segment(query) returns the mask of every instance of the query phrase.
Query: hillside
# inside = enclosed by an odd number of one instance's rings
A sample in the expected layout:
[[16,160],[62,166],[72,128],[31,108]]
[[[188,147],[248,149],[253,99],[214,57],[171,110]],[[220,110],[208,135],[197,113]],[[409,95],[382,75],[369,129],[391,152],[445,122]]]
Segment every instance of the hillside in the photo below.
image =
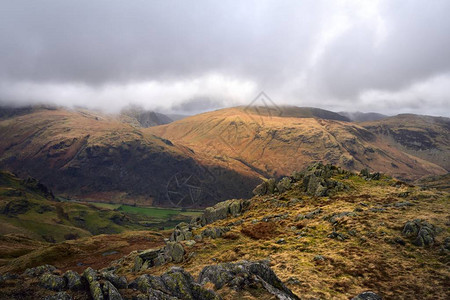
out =
[[[352,173],[330,165],[315,164],[279,181],[265,181],[254,191],[257,195],[250,200],[235,199],[219,203],[205,210],[203,215],[192,220],[190,224],[181,223],[171,232],[163,233],[168,239],[163,243],[160,237],[147,233],[137,232],[132,235],[113,235],[109,251],[124,249],[120,240],[127,246],[132,237],[141,247],[113,261],[106,257],[95,264],[81,267],[76,262],[90,262],[88,258],[80,255],[86,251],[99,254],[90,244],[107,245],[100,242],[104,237],[78,239],[76,245],[70,241],[49,247],[45,245],[8,263],[0,270],[12,272],[4,276],[0,288],[4,297],[20,297],[28,299],[53,295],[58,291],[75,299],[101,299],[97,295],[120,295],[121,299],[143,299],[152,296],[156,299],[165,299],[171,296],[177,299],[351,299],[448,299],[450,235],[447,215],[450,197],[448,193],[411,186],[379,173]],[[149,248],[139,238],[143,236],[149,237]],[[80,285],[72,288],[68,287],[77,277]],[[76,274],[64,271],[73,270],[82,273],[84,281]],[[55,265],[26,269],[47,263]],[[59,256],[62,250],[67,252],[67,256]]]
[[54,197],[51,191],[34,179],[21,180],[9,172],[0,172],[0,221],[2,225],[0,232],[0,236],[18,235],[25,238],[45,242],[59,242],[98,234],[117,233],[129,230],[146,229],[138,221],[118,211],[104,210],[88,204],[68,202],[61,202]]
[[450,119],[443,117],[436,117],[407,114],[402,114],[396,116],[373,122],[369,122],[361,123],[362,126],[374,134],[385,143],[397,148],[404,152],[417,157],[439,165],[450,172]]
[[[319,118],[315,110],[291,107],[262,109],[237,107],[205,113],[183,119],[166,125],[145,129],[146,131],[186,146],[199,153],[219,158],[231,168],[237,169],[242,165],[235,165],[234,161],[240,161],[262,177],[287,175],[316,161],[335,164],[353,170],[360,170],[367,167],[373,170],[377,170],[405,180],[414,180],[427,175],[436,175],[446,173],[444,166],[437,161],[430,162],[413,155],[389,144],[385,140],[358,124],[333,119],[337,114],[330,112],[326,114],[321,110]],[[445,146],[445,134],[437,137]],[[406,123],[411,122],[405,118]]]
[[[256,181],[247,174],[239,173],[226,169],[215,163],[211,169],[207,169],[197,163],[202,157],[190,149],[159,137],[121,121],[117,117],[84,110],[52,109],[42,107],[12,115],[0,121],[0,168],[13,171],[22,177],[31,176],[37,178],[59,195],[90,200],[142,205],[183,206],[203,206],[232,197],[246,197]],[[180,190],[192,187],[173,185],[177,178],[195,178],[194,187],[198,191],[192,198],[189,191]]]

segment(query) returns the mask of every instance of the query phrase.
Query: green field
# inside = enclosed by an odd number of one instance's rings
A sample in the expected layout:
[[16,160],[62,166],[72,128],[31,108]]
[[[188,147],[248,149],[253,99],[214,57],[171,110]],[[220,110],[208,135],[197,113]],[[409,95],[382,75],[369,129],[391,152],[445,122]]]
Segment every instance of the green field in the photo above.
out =
[[189,222],[194,217],[202,214],[202,210],[183,210],[179,208],[169,208],[147,207],[143,207],[118,204],[113,204],[98,202],[87,202],[90,204],[100,208],[112,210],[127,214],[139,219],[140,222],[150,227],[161,229],[167,229],[173,227],[180,222]]

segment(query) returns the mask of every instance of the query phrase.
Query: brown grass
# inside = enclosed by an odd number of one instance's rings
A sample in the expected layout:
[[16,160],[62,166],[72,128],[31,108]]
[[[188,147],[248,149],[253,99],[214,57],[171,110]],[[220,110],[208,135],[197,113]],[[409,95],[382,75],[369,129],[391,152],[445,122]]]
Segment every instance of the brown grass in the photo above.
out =
[[242,233],[247,236],[253,239],[269,239],[277,235],[278,233],[278,225],[274,222],[259,222],[259,223],[248,225],[243,226],[241,230]]

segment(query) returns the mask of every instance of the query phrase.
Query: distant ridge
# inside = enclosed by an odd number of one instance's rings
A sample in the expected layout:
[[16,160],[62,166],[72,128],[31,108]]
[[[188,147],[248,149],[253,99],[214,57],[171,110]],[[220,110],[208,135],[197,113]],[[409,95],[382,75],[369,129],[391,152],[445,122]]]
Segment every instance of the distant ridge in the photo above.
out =
[[351,121],[348,117],[331,111],[318,108],[310,107],[284,106],[277,107],[273,106],[263,107],[265,106],[254,106],[250,107],[238,107],[243,108],[245,112],[250,113],[257,114],[265,116],[270,116],[294,118],[316,118],[330,120],[344,121],[348,122]]
[[355,112],[350,112],[342,111],[337,114],[339,114],[346,117],[352,121],[362,122],[369,121],[375,121],[383,119],[388,117],[389,116],[383,114],[372,112],[366,113],[357,111]]
[[130,117],[132,119],[131,124],[134,120],[140,127],[146,128],[154,126],[167,124],[173,122],[171,118],[164,114],[152,111],[146,110],[144,108],[137,106],[130,106],[125,108],[121,111],[121,115]]

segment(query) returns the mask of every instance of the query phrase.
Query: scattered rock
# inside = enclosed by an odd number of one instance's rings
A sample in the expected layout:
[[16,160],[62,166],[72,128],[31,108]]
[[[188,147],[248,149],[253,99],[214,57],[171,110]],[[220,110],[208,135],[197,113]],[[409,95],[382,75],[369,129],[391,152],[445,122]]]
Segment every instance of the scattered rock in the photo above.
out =
[[382,300],[382,298],[378,295],[373,292],[369,291],[366,291],[352,298],[351,300]]
[[322,212],[322,210],[323,209],[319,208],[315,210],[311,212],[310,212],[304,216],[307,219],[311,219],[313,218]]
[[402,231],[402,235],[406,237],[411,239],[413,244],[420,247],[433,245],[435,240],[436,230],[435,226],[432,225],[425,221],[418,219],[406,222]]
[[325,261],[325,257],[321,255],[317,255],[312,259],[315,261]]
[[443,242],[443,244],[441,248],[441,252],[445,253],[450,251],[450,237],[447,237]]
[[324,220],[326,220],[330,222],[331,224],[335,224],[338,223],[339,220],[345,217],[352,217],[356,216],[356,214],[355,212],[351,212],[345,211],[347,212],[335,213],[334,213],[326,217],[324,217]]
[[348,238],[345,234],[339,233],[335,231],[332,232],[332,233],[328,235],[328,238],[336,239],[342,241],[347,240],[345,239],[349,239]]
[[286,244],[286,242],[284,238],[282,238],[278,240],[275,242],[278,244]]
[[403,202],[398,202],[393,205],[396,207],[405,207],[414,206],[414,204],[410,202],[406,201],[401,201]]

